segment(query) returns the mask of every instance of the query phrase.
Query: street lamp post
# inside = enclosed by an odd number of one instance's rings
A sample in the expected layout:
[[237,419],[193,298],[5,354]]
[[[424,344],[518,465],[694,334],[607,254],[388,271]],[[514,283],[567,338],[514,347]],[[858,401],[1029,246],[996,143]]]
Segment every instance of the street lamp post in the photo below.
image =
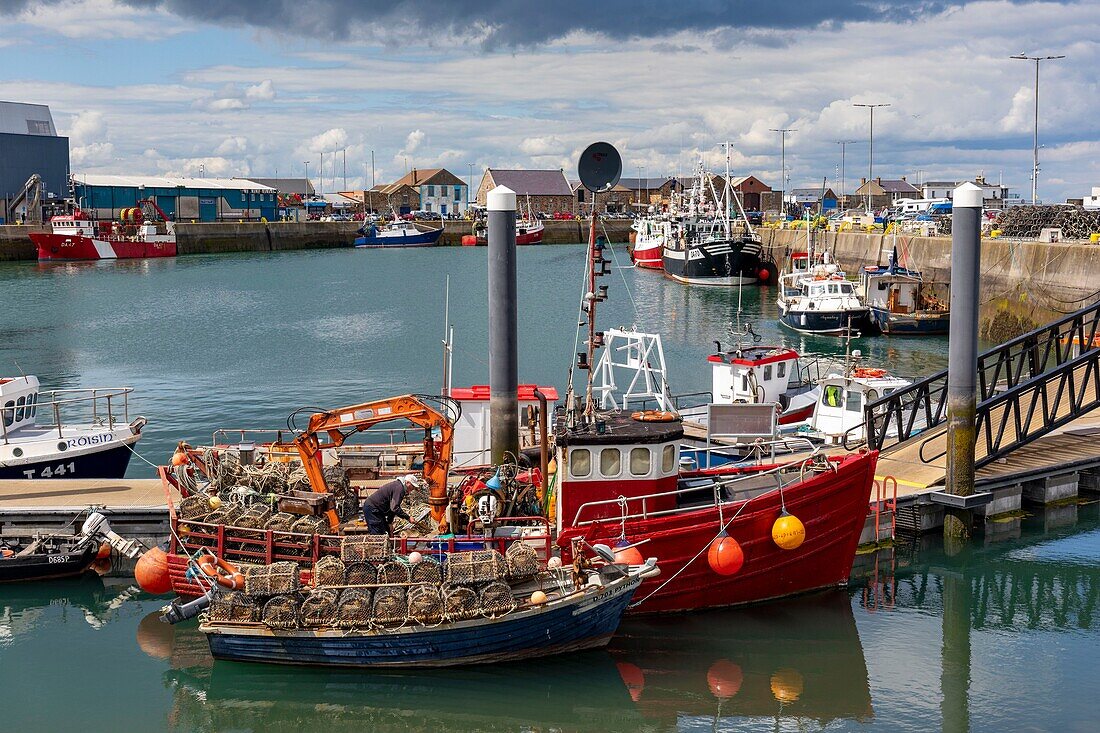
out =
[[475,163],[467,162],[468,170],[468,183],[466,195],[466,209],[468,213],[471,201],[470,197],[472,188],[472,170]]
[[851,140],[842,140],[834,142],[842,147],[841,148],[842,154],[840,168],[840,197],[845,201],[845,205],[847,208],[847,202],[845,193],[846,183],[845,162],[846,144],[853,144],[857,141]]
[[785,140],[788,133],[797,131],[797,129],[787,128],[772,128],[769,130],[779,133],[781,137],[781,185],[782,189],[780,207],[781,213],[785,208],[786,191],[788,183],[785,162]]
[[1034,61],[1035,65],[1034,117],[1033,151],[1032,185],[1031,202],[1034,206],[1037,202],[1037,181],[1039,169],[1038,148],[1038,130],[1039,118],[1038,114],[1039,104],[1039,73],[1041,61],[1063,59],[1066,55],[1030,56],[1021,53],[1008,58],[1019,60]]
[[874,112],[875,108],[892,106],[888,103],[853,103],[853,106],[868,108],[870,112],[869,151],[869,162],[867,186],[866,212],[870,213],[872,200],[870,194],[870,185],[873,178],[873,126]]

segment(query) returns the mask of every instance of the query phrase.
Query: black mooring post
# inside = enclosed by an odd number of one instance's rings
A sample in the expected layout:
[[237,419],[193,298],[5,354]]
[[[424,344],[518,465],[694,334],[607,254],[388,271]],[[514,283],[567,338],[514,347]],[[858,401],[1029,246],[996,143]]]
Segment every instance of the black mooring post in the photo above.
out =
[[518,460],[519,446],[517,288],[516,275],[516,193],[506,187],[498,186],[487,194],[488,221],[488,272],[491,459],[494,465]]

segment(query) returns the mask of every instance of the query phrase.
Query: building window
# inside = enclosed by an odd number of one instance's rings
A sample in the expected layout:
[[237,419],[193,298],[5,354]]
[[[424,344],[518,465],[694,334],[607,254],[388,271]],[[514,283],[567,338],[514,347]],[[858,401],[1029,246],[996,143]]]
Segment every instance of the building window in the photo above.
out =
[[613,478],[618,476],[621,472],[621,454],[619,448],[606,448],[600,451],[600,472],[603,477],[608,478]]
[[630,473],[634,476],[645,476],[650,473],[651,463],[651,453],[649,447],[636,447],[631,450],[629,456],[630,464],[629,462]]
[[672,444],[669,444],[664,446],[662,453],[662,473],[666,474],[670,474],[674,472],[676,465],[676,446]]
[[578,448],[570,451],[568,456],[569,462],[570,475],[574,478],[583,478],[589,476],[591,472],[591,452],[587,449]]
[[427,191],[426,195],[430,197],[435,195],[434,194],[434,185],[427,185],[426,187]]
[[446,185],[441,185],[440,190],[440,196],[445,198],[448,194],[447,187]]
[[461,201],[462,197],[462,186],[454,186],[454,201]]

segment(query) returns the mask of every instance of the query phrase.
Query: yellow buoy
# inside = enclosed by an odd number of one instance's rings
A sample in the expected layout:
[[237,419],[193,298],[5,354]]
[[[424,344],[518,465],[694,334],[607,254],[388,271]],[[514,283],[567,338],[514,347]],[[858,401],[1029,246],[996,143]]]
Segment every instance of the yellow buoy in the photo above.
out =
[[547,595],[543,591],[539,590],[532,593],[530,597],[530,601],[531,605],[535,606],[544,605],[547,601]]
[[208,500],[208,504],[212,510],[216,510],[222,506],[222,500],[217,496],[211,496]]
[[796,670],[788,668],[783,668],[776,671],[770,678],[770,688],[775,699],[781,703],[788,704],[795,702],[800,698],[804,691],[804,680],[801,674]]
[[774,523],[772,529],[772,539],[779,548],[786,550],[795,550],[804,542],[806,533],[803,523],[796,517],[788,513],[784,510]]

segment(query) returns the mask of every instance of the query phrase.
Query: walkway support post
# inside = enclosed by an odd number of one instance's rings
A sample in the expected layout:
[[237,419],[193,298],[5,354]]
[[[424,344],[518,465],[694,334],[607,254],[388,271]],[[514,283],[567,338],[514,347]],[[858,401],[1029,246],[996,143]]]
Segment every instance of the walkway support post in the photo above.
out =
[[518,370],[517,284],[516,277],[516,217],[517,203],[515,191],[499,185],[487,194],[488,224],[489,369],[490,373],[490,434],[492,463],[496,465],[518,460],[519,445]]
[[[982,188],[968,181],[956,188],[953,194],[950,311],[950,331],[947,400],[947,460],[946,487],[948,494],[967,496],[974,494],[976,427],[979,281],[980,271],[980,221],[983,203]],[[953,540],[969,539],[972,519],[970,510],[948,508],[945,513],[944,526],[945,546],[950,553]]]

